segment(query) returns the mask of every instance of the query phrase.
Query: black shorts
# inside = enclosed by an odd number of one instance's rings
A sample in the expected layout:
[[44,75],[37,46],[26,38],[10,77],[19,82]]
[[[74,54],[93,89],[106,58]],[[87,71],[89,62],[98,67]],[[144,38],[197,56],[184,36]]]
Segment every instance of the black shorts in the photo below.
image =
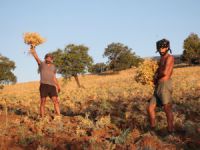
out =
[[55,86],[46,84],[42,84],[41,82],[40,86],[39,91],[40,89],[40,97],[42,98],[46,98],[48,96],[51,98],[55,96],[56,98],[58,95],[58,94]]

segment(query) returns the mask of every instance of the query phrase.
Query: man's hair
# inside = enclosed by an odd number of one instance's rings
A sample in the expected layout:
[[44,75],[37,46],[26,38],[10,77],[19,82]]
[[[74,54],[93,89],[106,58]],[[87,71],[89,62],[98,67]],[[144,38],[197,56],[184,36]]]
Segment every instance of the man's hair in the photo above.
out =
[[156,42],[156,44],[157,51],[156,51],[157,53],[160,49],[161,48],[168,48],[168,51],[169,49],[171,54],[172,52],[170,48],[170,44],[169,40],[165,39],[163,39]]
[[45,58],[50,57],[52,59],[53,59],[53,55],[51,53],[47,53],[44,58],[47,59]]

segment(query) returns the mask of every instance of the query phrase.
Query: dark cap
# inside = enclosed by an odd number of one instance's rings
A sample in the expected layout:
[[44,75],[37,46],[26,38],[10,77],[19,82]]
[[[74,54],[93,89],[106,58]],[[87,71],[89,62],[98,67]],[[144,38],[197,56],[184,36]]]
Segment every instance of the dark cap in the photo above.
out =
[[53,55],[51,53],[47,53],[44,58],[47,59],[45,58],[50,57],[52,59],[53,59]]
[[156,42],[156,44],[157,51],[156,51],[157,53],[160,49],[161,48],[168,48],[168,51],[169,49],[171,53],[170,44],[169,40],[165,39],[163,39]]

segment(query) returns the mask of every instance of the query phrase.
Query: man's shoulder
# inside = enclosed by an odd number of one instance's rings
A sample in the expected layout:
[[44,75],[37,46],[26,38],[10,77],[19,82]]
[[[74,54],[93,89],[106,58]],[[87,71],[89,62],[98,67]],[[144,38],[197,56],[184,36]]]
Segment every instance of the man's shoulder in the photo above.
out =
[[169,54],[167,58],[166,59],[166,64],[174,64],[174,56]]
[[174,56],[169,54],[168,59],[173,61],[174,60]]

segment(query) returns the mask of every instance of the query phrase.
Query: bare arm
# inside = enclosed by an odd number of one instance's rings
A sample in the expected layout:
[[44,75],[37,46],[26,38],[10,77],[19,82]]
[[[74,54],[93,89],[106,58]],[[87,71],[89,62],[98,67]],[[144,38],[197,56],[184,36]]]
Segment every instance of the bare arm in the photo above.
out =
[[158,81],[158,72],[159,68],[158,67],[154,75],[153,79],[154,85],[156,85]]
[[[153,77],[154,86],[155,85],[156,85],[158,81],[159,68],[160,67],[158,67],[155,73]],[[159,66],[159,63],[157,61],[157,65]]]
[[41,61],[38,56],[35,50],[35,46],[31,45],[31,46],[30,50],[32,55],[33,55],[35,59],[39,66],[41,63]]
[[54,77],[54,81],[57,89],[58,91],[59,93],[60,91],[60,86],[56,77],[56,74]]

